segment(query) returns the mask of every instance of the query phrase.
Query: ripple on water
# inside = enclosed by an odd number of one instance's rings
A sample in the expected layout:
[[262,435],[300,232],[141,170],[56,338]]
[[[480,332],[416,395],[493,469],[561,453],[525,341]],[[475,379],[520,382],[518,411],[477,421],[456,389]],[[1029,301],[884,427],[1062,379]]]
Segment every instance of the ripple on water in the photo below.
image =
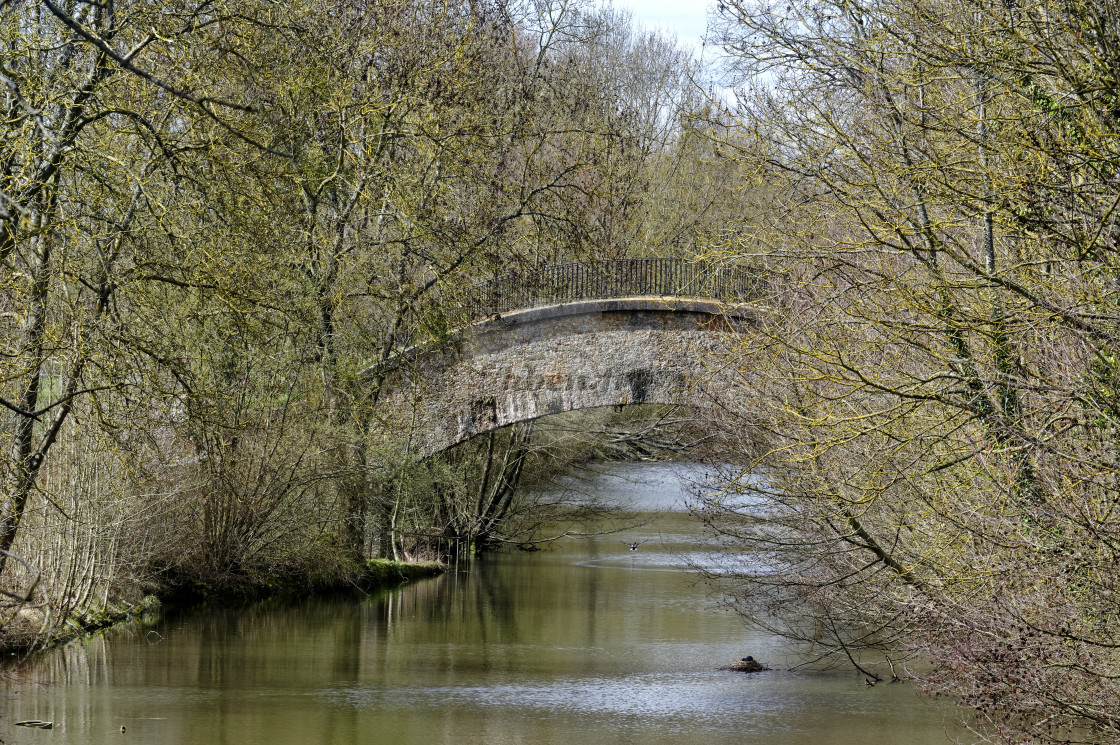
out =
[[426,709],[502,710],[503,716],[552,717],[577,717],[582,721],[602,721],[602,727],[640,729],[655,727],[659,733],[688,732],[693,740],[698,733],[764,732],[769,740],[777,735],[779,741],[802,742],[804,737],[829,731],[841,721],[856,722],[865,718],[895,720],[899,698],[913,696],[902,685],[889,696],[871,695],[848,676],[819,675],[773,672],[745,676],[740,673],[701,671],[681,674],[660,672],[615,678],[578,677],[553,680],[478,685],[401,687],[392,689],[344,688],[320,691],[317,695],[333,706],[359,710]]
[[748,711],[755,717],[784,709],[789,705],[774,697],[744,698],[741,677],[725,678],[722,684],[710,674],[675,674],[659,673],[618,678],[574,678],[551,681],[458,686],[405,687],[391,689],[347,688],[319,692],[331,705],[358,708],[433,707],[461,706],[535,710],[552,713],[572,713],[657,720],[684,718],[705,718],[717,715],[725,721],[730,710],[745,716]]
[[711,574],[741,573],[746,571],[755,572],[774,572],[773,566],[745,555],[729,558],[726,553],[710,551],[689,551],[671,552],[654,550],[643,553],[623,553],[574,561],[576,566],[642,571],[700,571]]

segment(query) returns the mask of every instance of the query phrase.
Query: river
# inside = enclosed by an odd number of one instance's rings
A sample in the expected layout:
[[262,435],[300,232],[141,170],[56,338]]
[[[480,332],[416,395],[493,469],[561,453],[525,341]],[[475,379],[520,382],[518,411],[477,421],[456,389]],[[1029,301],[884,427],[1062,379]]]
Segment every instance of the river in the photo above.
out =
[[[28,673],[1,688],[0,738],[6,743],[300,745],[311,743],[486,744],[761,743],[772,745],[899,743],[918,745],[947,743],[953,712],[916,696],[908,684],[866,686],[854,673],[776,670],[748,675],[718,668],[748,654],[778,667],[791,663],[777,640],[745,629],[737,617],[721,609],[685,564],[704,557],[697,527],[680,510],[685,492],[678,477],[692,468],[662,464],[612,464],[583,487],[641,508],[671,508],[620,534],[560,541],[544,552],[497,552],[440,577],[359,598],[318,597],[237,608],[205,608],[168,616],[152,627],[124,626],[45,654]],[[52,721],[52,731],[16,727],[13,722],[29,719]],[[632,552],[622,541],[642,543]]]

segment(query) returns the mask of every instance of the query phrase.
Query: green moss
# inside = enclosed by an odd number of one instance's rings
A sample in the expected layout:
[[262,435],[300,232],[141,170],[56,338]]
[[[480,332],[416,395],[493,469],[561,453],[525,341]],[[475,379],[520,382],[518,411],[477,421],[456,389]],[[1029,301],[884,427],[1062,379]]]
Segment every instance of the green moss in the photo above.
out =
[[446,566],[438,562],[420,562],[410,563],[381,559],[370,559],[365,564],[365,569],[361,581],[362,586],[367,588],[376,586],[393,585],[421,578],[434,576],[442,573],[446,570]]

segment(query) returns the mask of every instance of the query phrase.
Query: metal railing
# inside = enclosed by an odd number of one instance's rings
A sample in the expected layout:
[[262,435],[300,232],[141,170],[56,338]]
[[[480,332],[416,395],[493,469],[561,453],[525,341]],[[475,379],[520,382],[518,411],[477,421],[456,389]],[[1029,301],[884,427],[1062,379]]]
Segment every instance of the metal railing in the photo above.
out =
[[437,303],[428,305],[418,313],[410,313],[397,338],[398,349],[445,337],[450,331],[499,314],[546,305],[575,301],[648,296],[714,300],[730,304],[737,304],[757,299],[761,295],[762,281],[760,274],[740,267],[700,263],[674,258],[641,258],[637,259],[607,260],[586,264],[578,262],[550,265],[505,275],[443,295]]
[[759,283],[757,275],[740,267],[706,264],[671,258],[641,258],[603,261],[592,264],[572,263],[544,266],[530,272],[507,274],[471,287],[457,319],[478,320],[515,310],[570,301],[641,296],[662,296],[700,298],[736,303],[752,300],[758,295]]

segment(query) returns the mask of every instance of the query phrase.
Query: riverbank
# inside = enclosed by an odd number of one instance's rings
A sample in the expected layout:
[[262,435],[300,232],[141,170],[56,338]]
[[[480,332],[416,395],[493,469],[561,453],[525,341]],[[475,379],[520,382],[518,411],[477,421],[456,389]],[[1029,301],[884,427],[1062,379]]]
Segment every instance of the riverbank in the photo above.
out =
[[5,618],[0,626],[0,652],[4,659],[25,659],[33,653],[55,647],[119,624],[149,617],[154,621],[166,608],[184,608],[207,603],[244,603],[275,597],[289,597],[312,594],[365,593],[439,575],[446,571],[446,565],[439,562],[403,562],[384,559],[369,559],[359,571],[342,578],[310,580],[302,574],[289,576],[275,575],[264,578],[245,577],[243,582],[217,587],[171,581],[145,587],[145,594],[138,593],[104,603],[95,601],[61,621],[49,618],[38,607],[25,607]]

